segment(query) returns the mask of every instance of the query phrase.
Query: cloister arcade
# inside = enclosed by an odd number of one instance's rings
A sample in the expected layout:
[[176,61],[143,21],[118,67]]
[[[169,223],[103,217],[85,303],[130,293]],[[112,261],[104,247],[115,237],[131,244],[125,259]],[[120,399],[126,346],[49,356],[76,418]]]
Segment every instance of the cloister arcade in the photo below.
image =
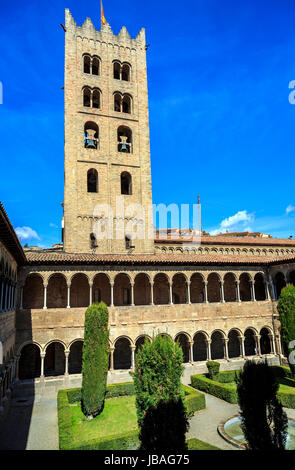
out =
[[[276,345],[272,328],[265,326],[258,331],[252,327],[246,328],[243,332],[237,328],[232,328],[227,334],[222,330],[216,330],[209,334],[204,331],[198,331],[192,336],[185,332],[180,332],[172,339],[182,347],[184,363],[192,364],[209,360],[224,360],[228,361],[250,357],[260,357],[269,354],[281,354]],[[83,339],[78,339],[67,345],[61,340],[51,341],[43,347],[36,343],[29,343],[22,346],[19,351],[18,358],[18,377],[22,380],[43,377],[80,374],[82,367],[82,359]],[[110,356],[109,367],[110,371],[117,370],[132,370],[135,364],[136,354],[138,350],[146,340],[151,341],[150,337],[146,335],[141,335],[133,340],[127,336],[119,336],[110,346]]]

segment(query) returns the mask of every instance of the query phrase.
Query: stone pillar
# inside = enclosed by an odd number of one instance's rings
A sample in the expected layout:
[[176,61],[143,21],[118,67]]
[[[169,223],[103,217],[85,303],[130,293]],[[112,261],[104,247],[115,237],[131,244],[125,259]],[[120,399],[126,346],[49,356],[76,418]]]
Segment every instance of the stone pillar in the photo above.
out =
[[8,283],[6,280],[5,287],[5,300],[4,311],[6,312],[8,309]]
[[40,378],[43,379],[44,377],[44,362],[46,354],[47,353],[43,352],[40,354],[41,360],[41,374]]
[[276,350],[275,339],[273,334],[269,334],[270,341],[271,347],[271,353],[273,354],[277,354]]
[[70,305],[70,297],[71,287],[71,283],[68,284],[67,282],[67,308],[71,308]]
[[63,375],[67,376],[69,375],[68,371],[69,365],[69,357],[70,351],[68,350],[63,351],[65,352],[65,374]]
[[189,281],[187,281],[187,300],[188,304],[191,304],[190,290],[190,286],[191,282]]
[[20,310],[23,310],[23,286],[21,286],[20,289],[20,304],[19,306]]
[[173,303],[173,293],[172,288],[172,284],[169,280],[169,304],[172,305]]
[[211,361],[211,341],[212,343],[211,339],[207,339],[206,337],[207,347],[207,361]]
[[135,351],[136,347],[132,345],[130,346],[131,352],[131,369],[134,370],[135,366]]
[[16,355],[16,367],[15,376],[16,380],[19,380],[19,362],[21,355]]
[[245,337],[243,336],[239,336],[240,346],[240,355],[243,359],[244,358],[246,357],[245,352],[245,347],[244,343]]
[[114,369],[114,352],[115,348],[113,347],[111,347],[110,350],[110,371],[113,371]]
[[110,283],[111,289],[111,307],[115,306],[114,305],[114,283],[112,282]]
[[253,280],[251,280],[251,300],[255,302],[256,301],[255,294],[255,281]]
[[91,283],[89,283],[89,306],[91,306],[93,301],[92,302],[92,298],[93,284]]
[[271,300],[270,289],[270,284],[267,282],[265,282],[264,285],[265,285],[266,299],[266,300],[270,301]]
[[193,348],[194,342],[190,341],[189,344],[189,361],[192,365],[194,363],[193,352]]
[[4,280],[2,280],[1,292],[1,296],[0,311],[1,313],[4,309]]
[[9,284],[8,291],[8,311],[12,310],[11,309],[11,300],[12,288],[11,284]]
[[280,334],[276,334],[276,340],[277,348],[276,346],[277,354],[279,355],[283,355],[283,353],[281,343],[281,339]]
[[270,288],[271,292],[270,291],[271,300],[275,300],[276,296],[275,295],[275,290],[274,285],[272,281],[272,280],[271,278],[269,284]]
[[208,303],[208,293],[207,291],[208,281],[204,281],[204,303]]
[[228,343],[229,339],[227,338],[223,338],[224,344],[224,358],[228,361],[229,361],[228,350]]
[[153,290],[154,283],[152,282],[150,282],[151,294],[151,304],[153,307],[154,303],[154,299]]
[[259,335],[255,335],[256,345],[257,355],[261,356],[260,340],[261,336]]
[[236,301],[240,303],[241,302],[240,293],[240,282],[238,279],[236,282]]
[[47,284],[44,284],[44,306],[43,308],[44,310],[47,309]]
[[131,306],[134,306],[134,282],[131,282]]
[[222,279],[220,282],[220,286],[221,302],[223,303],[225,302],[224,295],[224,282]]

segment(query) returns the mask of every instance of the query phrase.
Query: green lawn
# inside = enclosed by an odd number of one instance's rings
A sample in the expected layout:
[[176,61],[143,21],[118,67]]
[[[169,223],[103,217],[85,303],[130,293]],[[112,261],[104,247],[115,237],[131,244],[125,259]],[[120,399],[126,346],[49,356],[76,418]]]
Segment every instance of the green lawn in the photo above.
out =
[[137,423],[135,403],[135,396],[124,396],[105,400],[105,406],[103,412],[97,417],[90,421],[86,419],[81,409],[81,402],[70,405],[71,416],[72,420],[72,431],[74,442],[78,444],[82,441],[88,441],[97,438],[102,438],[106,439],[110,436],[125,434],[127,429],[129,433],[137,430]]

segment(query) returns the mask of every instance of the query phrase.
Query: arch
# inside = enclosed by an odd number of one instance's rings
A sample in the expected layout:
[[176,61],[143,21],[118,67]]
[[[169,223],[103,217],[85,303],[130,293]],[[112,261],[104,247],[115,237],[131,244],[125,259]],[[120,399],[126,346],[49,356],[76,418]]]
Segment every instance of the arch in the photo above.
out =
[[269,354],[272,352],[271,344],[269,336],[270,332],[268,328],[264,327],[263,327],[260,332],[260,345],[261,353],[262,355]]
[[40,348],[37,344],[33,343],[27,343],[21,347],[19,363],[19,380],[27,380],[36,378],[40,377],[41,373],[41,363]]
[[65,371],[65,352],[64,354],[65,348],[64,343],[57,340],[54,340],[47,344],[45,351],[44,368],[44,374],[46,377],[64,375]]
[[166,274],[162,273],[158,273],[154,278],[153,290],[154,304],[157,305],[166,305],[170,303],[170,290],[168,277]]
[[124,81],[130,81],[131,73],[131,68],[130,64],[126,63],[123,63],[122,66],[121,74],[123,82]]
[[232,273],[226,273],[224,277],[224,298],[225,302],[233,302],[237,300],[236,295],[236,278],[234,274]]
[[94,278],[93,282],[92,297],[92,302],[94,303],[98,303],[103,302],[108,306],[112,305],[111,304],[111,286],[109,278],[105,273],[98,273]]
[[131,369],[131,342],[129,338],[125,337],[120,337],[115,341],[114,358],[114,368],[115,370],[122,369]]
[[98,174],[97,170],[92,168],[93,169],[89,169],[87,173],[87,192],[90,193],[98,193]]
[[33,273],[27,276],[23,290],[23,309],[39,309],[43,308],[44,304],[44,293],[43,278],[38,274]]
[[132,178],[129,172],[122,172],[121,175],[121,194],[124,195],[132,195]]
[[140,273],[136,275],[134,285],[134,301],[135,305],[150,305],[151,301],[151,289],[150,280],[147,274],[143,273]]
[[182,350],[183,354],[183,363],[188,363],[189,361],[189,349],[190,349],[187,335],[183,333],[179,333],[175,338],[175,342],[178,343]]
[[172,300],[174,304],[185,304],[188,302],[187,293],[187,280],[184,274],[182,274],[178,273],[173,276],[172,283]]
[[92,75],[99,75],[100,73],[100,61],[99,57],[95,56],[93,56],[92,63]]
[[208,302],[219,302],[221,301],[220,282],[220,276],[216,273],[210,273],[208,277],[208,284],[207,288],[208,296]]
[[84,88],[83,89],[83,106],[86,107],[91,107],[91,97],[92,93],[90,88],[86,87]]
[[118,152],[131,153],[132,153],[132,131],[129,127],[125,126],[120,126],[117,131]]
[[47,290],[47,308],[67,308],[67,284],[66,279],[64,275],[60,273],[57,273],[50,276],[48,283]]
[[254,278],[254,279],[255,299],[258,301],[262,301],[266,300],[266,295],[265,286],[264,277],[262,273],[257,273]]
[[205,333],[200,331],[195,334],[193,341],[194,341],[193,348],[193,360],[197,362],[198,361],[206,361],[208,356],[207,355],[207,343],[208,339],[206,334]]
[[91,121],[87,121],[84,126],[84,147],[88,149],[96,149],[98,148],[99,140],[99,129],[97,124],[96,123]]
[[101,92],[98,88],[94,88],[92,94],[92,108],[100,109],[101,105]]
[[70,347],[69,362],[69,374],[80,374],[82,371],[82,364],[83,344],[83,340],[77,340],[73,341]]
[[141,335],[136,339],[135,344],[135,354],[137,354],[138,350],[142,347],[146,340],[150,342],[151,342],[151,338],[147,335]]
[[89,74],[90,74],[91,66],[91,59],[90,55],[86,54],[83,57],[83,72]]
[[199,273],[195,273],[191,276],[190,281],[190,295],[191,303],[203,303],[205,298],[204,295],[204,280],[203,276]]
[[240,300],[243,301],[251,301],[252,299],[251,290],[250,277],[248,273],[242,273],[240,276],[239,281],[240,279]]
[[224,335],[221,331],[217,330],[212,333],[211,338],[211,356],[212,360],[219,359],[224,359]]
[[257,354],[256,342],[255,337],[255,333],[256,333],[252,328],[248,328],[245,330],[244,337],[245,337],[244,341],[245,355],[248,356],[253,356]]
[[131,305],[131,284],[129,276],[125,273],[121,273],[116,276],[114,284],[114,305],[117,306],[124,306]]
[[237,358],[241,356],[241,347],[239,338],[241,335],[239,331],[235,329],[233,329],[229,332],[228,337],[228,354],[229,358]]
[[290,271],[289,274],[289,282],[295,286],[295,271]]
[[71,280],[70,299],[70,304],[72,308],[77,308],[88,307],[90,302],[90,291],[88,279],[86,275],[82,273],[78,273],[73,276]]
[[122,112],[125,113],[131,114],[132,112],[132,98],[129,94],[125,94],[123,95],[122,104]]
[[116,79],[120,80],[121,72],[121,66],[120,62],[116,61],[113,64],[113,78]]
[[281,272],[277,272],[274,278],[274,284],[276,291],[276,295],[277,299],[279,298],[281,291],[286,285],[286,282],[284,274]]

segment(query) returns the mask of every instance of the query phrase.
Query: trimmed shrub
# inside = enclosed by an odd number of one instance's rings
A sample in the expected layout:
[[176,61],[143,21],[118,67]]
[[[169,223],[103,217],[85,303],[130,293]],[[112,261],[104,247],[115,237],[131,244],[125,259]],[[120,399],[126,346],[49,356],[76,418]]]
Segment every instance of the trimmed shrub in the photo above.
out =
[[245,364],[243,370],[240,375],[237,387],[238,401],[240,407],[241,425],[242,429],[250,450],[284,450],[287,438],[287,431],[288,419],[277,396],[279,385],[277,381],[273,370],[265,363],[258,363],[248,360]]
[[[281,292],[280,296],[278,300],[277,309],[279,314],[279,318],[281,325],[281,335],[283,348],[285,352],[288,356],[288,361],[289,365],[293,378],[295,378],[295,369],[293,348],[290,348],[289,346],[291,342],[295,341],[295,288],[291,283],[289,285],[283,288]],[[289,359],[292,357],[292,361]]]
[[239,376],[240,372],[240,370],[231,370],[233,371],[228,371],[220,372],[218,375],[217,381],[221,383],[231,383],[236,382]]
[[236,387],[225,383],[221,383],[207,378],[205,374],[201,374],[199,375],[195,375],[191,376],[191,383],[192,387],[197,388],[197,389],[210,394],[226,401],[233,404],[237,404],[237,394]]
[[188,423],[184,401],[184,392],[181,383],[181,376],[184,369],[183,364],[183,354],[180,346],[176,344],[168,336],[158,336],[150,343],[147,339],[137,353],[135,371],[132,375],[136,394],[136,403],[138,423],[140,432],[141,449],[149,451],[179,451],[186,450],[185,435],[188,429]]
[[217,380],[220,368],[220,363],[213,361],[207,361],[206,364],[208,371],[209,378],[212,380]]
[[185,405],[188,417],[189,417],[193,416],[195,412],[206,408],[206,401],[205,396],[204,394],[199,392],[193,388],[192,387],[184,386],[183,384],[183,388],[185,393]]
[[86,416],[93,417],[97,416],[103,410],[106,390],[107,378],[109,362],[109,351],[108,310],[106,305],[102,302],[99,304],[94,304],[87,309],[85,316],[85,328],[83,350],[82,375],[82,408],[83,412]]

